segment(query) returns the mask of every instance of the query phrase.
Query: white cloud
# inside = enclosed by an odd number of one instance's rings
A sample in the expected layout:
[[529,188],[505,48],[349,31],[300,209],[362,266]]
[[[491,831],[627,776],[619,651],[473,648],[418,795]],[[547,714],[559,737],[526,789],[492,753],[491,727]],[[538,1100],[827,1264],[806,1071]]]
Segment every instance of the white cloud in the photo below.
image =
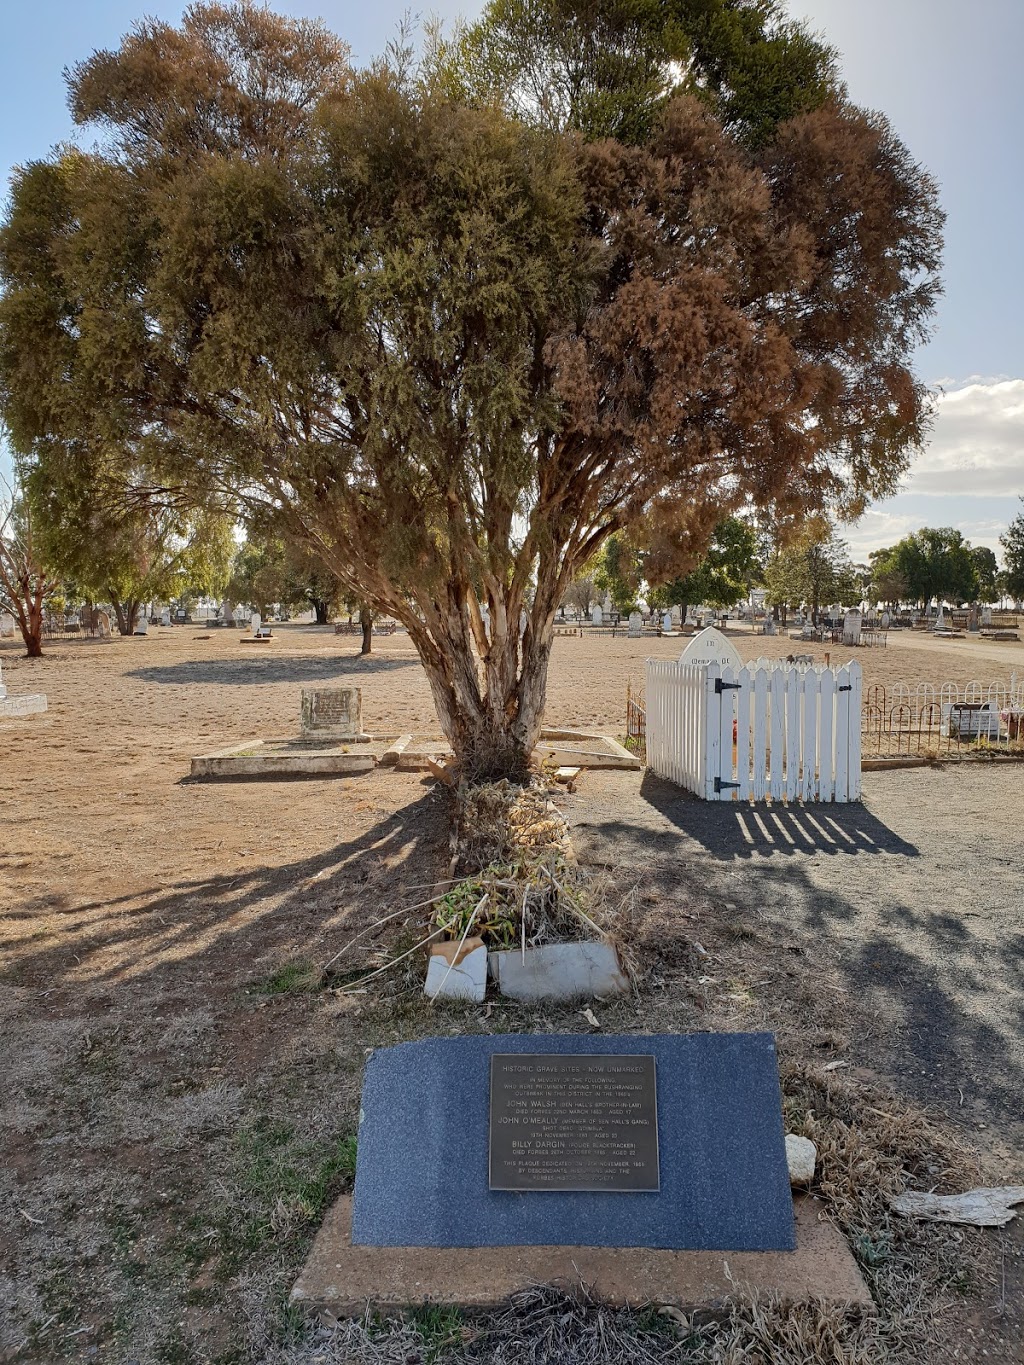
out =
[[872,506],[856,525],[843,529],[856,559],[865,559],[871,550],[886,546],[925,525],[957,527],[974,544],[987,545],[1000,554],[999,538],[1010,520],[1022,511],[1019,499],[1024,493],[1024,378],[972,376],[962,381],[943,380],[937,400],[936,419],[926,447],[911,467],[897,496]]
[[993,496],[1017,496],[1024,493],[1024,379],[1002,379],[982,382],[969,382],[957,388],[948,388],[938,395],[936,421],[927,446],[908,474],[904,492],[954,497]]

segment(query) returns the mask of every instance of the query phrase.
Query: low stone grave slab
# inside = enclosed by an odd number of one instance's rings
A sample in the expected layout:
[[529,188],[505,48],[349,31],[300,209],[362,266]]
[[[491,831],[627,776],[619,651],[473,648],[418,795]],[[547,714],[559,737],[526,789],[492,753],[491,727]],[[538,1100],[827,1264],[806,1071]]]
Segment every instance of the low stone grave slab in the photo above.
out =
[[[796,1245],[774,1038],[762,1033],[631,1036],[509,1035],[430,1039],[375,1051],[367,1062],[362,1097],[352,1221],[353,1245],[385,1247],[642,1246],[663,1250],[788,1251]],[[513,1176],[532,1183],[511,1190]]]
[[19,696],[9,696],[0,698],[0,719],[11,718],[18,718],[46,712],[48,708],[47,698],[46,694],[27,694]]
[[534,751],[534,758],[564,767],[589,768],[619,768],[639,771],[643,765],[637,756],[631,753],[613,738],[597,732],[544,727]]
[[790,1303],[818,1300],[872,1310],[873,1300],[844,1238],[817,1199],[804,1195],[795,1200],[795,1250],[791,1252],[730,1252],[653,1250],[647,1247],[615,1248],[584,1246],[481,1247],[470,1249],[427,1247],[373,1247],[351,1243],[352,1196],[342,1196],[330,1210],[290,1297],[292,1303],[310,1312],[329,1312],[338,1317],[359,1317],[368,1309],[384,1312],[431,1304],[483,1311],[498,1308],[515,1291],[546,1284],[570,1292],[584,1288],[602,1301],[621,1307],[670,1306],[686,1312],[719,1310],[739,1294],[773,1294]]
[[567,1000],[584,997],[603,998],[629,992],[629,982],[622,970],[615,947],[599,940],[545,945],[523,951],[518,949],[490,952],[489,967],[501,994],[520,1001]]
[[375,755],[368,752],[349,752],[342,746],[312,748],[293,739],[276,740],[252,740],[191,759],[191,777],[198,778],[310,777],[344,776],[371,771],[378,764]]

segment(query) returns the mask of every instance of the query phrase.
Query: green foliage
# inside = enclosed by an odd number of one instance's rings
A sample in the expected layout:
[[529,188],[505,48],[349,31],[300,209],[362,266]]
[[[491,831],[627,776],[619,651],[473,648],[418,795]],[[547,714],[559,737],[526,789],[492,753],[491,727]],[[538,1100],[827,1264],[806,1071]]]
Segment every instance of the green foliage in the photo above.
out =
[[622,615],[627,616],[636,610],[636,598],[641,576],[641,556],[621,535],[612,535],[606,543],[593,575],[594,587],[601,596],[609,595],[614,609]]
[[[974,551],[955,528],[922,528],[891,547],[875,552],[870,556],[876,583],[904,584],[902,596],[924,605],[933,600],[959,604],[977,600],[979,592],[978,560]],[[887,594],[880,593],[884,600],[891,600]]]
[[1016,601],[1024,600],[1024,511],[1012,520],[1007,530],[1000,539],[1004,554],[1005,565],[1003,583],[1006,591]]
[[828,525],[811,524],[792,546],[780,550],[768,560],[764,574],[766,601],[771,605],[799,606],[805,604],[810,606],[815,620],[822,605],[832,603],[847,605],[861,601],[861,585],[850,558],[848,546]]
[[728,127],[754,146],[766,141],[782,121],[818,107],[841,90],[834,51],[812,36],[805,26],[788,20],[779,0],[490,0],[478,22],[459,27],[450,41],[436,36],[430,56],[431,75],[443,88],[463,98],[500,101],[519,117],[553,127],[578,129],[591,139],[613,138],[636,145],[647,141],[668,98],[679,93],[695,94]]
[[706,605],[716,609],[728,609],[745,597],[760,575],[758,535],[754,526],[743,518],[731,517],[722,521],[715,527],[706,555],[690,573],[657,588],[650,594],[652,606],[674,606]]
[[978,601],[992,604],[998,596],[1000,576],[998,562],[994,551],[984,546],[971,547],[970,553],[976,580],[976,589],[975,596]]

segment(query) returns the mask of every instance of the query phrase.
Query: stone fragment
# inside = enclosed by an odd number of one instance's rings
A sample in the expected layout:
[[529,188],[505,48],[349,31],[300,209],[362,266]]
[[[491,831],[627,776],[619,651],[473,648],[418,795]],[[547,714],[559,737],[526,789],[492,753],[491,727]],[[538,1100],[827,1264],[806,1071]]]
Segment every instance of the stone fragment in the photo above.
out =
[[812,1181],[815,1175],[817,1151],[815,1144],[805,1137],[793,1134],[787,1134],[785,1140],[787,1162],[791,1186],[806,1185]]
[[621,968],[615,948],[604,942],[581,942],[545,945],[525,951],[509,950],[491,953],[491,969],[502,994],[521,1001],[560,1000],[613,996],[627,992],[629,983]]
[[487,975],[487,951],[481,938],[467,939],[460,950],[458,942],[434,945],[429,959],[424,993],[432,1000],[439,998],[482,1002],[485,996]]

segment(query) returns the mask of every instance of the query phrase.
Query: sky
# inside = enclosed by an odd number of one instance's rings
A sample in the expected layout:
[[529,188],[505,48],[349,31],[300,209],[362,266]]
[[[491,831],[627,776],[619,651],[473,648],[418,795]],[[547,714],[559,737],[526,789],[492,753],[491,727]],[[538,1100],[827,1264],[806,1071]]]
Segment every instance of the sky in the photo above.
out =
[[[839,49],[843,73],[855,103],[884,111],[915,157],[936,176],[946,214],[945,290],[931,340],[917,353],[917,373],[936,393],[936,420],[927,447],[915,462],[898,496],[876,504],[845,534],[857,559],[923,525],[957,525],[972,542],[999,550],[998,535],[1020,510],[1024,486],[1024,94],[1018,63],[1024,46],[1024,2],[1017,0],[881,0],[789,0],[789,10]],[[4,0],[0,17],[0,175],[72,136],[61,70],[97,48],[112,47],[143,13],[177,21],[183,6],[158,0]],[[372,5],[309,0],[274,0],[273,8],[298,16],[318,17],[350,44],[356,62],[366,62],[382,49],[411,5],[408,0],[378,0]],[[475,0],[434,0],[422,10],[449,19],[478,12]]]

